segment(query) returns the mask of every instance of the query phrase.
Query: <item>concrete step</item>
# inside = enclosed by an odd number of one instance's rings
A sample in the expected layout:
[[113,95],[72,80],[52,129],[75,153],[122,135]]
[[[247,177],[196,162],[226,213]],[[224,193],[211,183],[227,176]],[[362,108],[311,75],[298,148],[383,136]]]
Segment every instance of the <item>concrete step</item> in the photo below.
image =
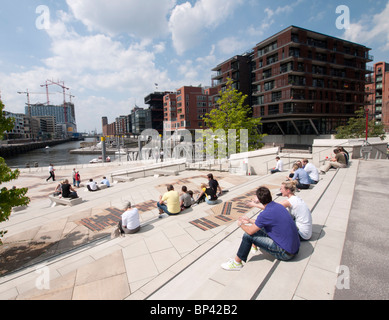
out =
[[[220,265],[235,256],[243,235],[243,232],[239,227],[231,228],[230,234],[224,239],[223,239],[210,250],[206,252],[197,260],[168,283],[164,285],[158,290],[148,297],[149,300],[162,300],[166,299],[187,300],[242,300],[255,299],[271,277],[274,271],[278,268],[281,263],[266,253],[253,255],[250,253],[248,261],[240,271],[227,271],[222,269]],[[321,182],[311,190],[307,190],[301,191],[298,195],[303,198],[311,209],[314,208],[329,185],[337,174],[337,171],[333,170],[323,177]],[[301,251],[291,264],[300,270],[304,270],[304,264],[313,251],[313,247],[309,241],[301,246]],[[257,187],[261,184],[259,178],[253,181],[253,187]],[[300,277],[293,277],[295,283],[290,286],[293,287],[299,281]],[[313,238],[317,240],[322,228],[318,228],[318,234]],[[275,201],[281,201],[282,197],[276,197]],[[255,217],[257,212],[250,212]]]

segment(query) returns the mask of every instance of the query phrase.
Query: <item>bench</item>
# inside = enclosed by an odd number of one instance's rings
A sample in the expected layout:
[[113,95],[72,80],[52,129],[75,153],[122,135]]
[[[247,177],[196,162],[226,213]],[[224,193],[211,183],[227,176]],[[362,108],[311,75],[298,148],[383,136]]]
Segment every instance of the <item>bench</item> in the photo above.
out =
[[172,175],[177,176],[179,173],[179,171],[177,170],[161,169],[157,169],[159,170],[154,170],[154,174],[163,175],[161,176],[166,175]]
[[130,182],[136,180],[132,177],[124,176],[116,176],[112,177],[113,181],[122,182]]
[[54,207],[58,205],[62,205],[69,206],[71,207],[82,203],[83,202],[82,198],[71,199],[69,198],[61,198],[52,196],[48,196],[51,201],[51,206]]

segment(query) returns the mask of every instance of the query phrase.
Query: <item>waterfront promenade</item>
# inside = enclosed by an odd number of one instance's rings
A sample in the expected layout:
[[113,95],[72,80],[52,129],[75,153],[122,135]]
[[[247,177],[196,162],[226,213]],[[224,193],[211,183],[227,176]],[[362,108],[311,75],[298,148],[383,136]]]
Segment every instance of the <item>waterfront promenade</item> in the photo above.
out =
[[[112,188],[94,193],[80,189],[79,194],[85,202],[73,208],[63,207],[51,208],[48,196],[54,189],[55,183],[45,183],[46,172],[23,171],[19,180],[15,184],[19,187],[28,187],[32,201],[27,209],[13,214],[8,222],[2,223],[0,227],[9,231],[5,239],[1,255],[13,253],[15,258],[30,256],[31,267],[14,265],[0,280],[0,300],[62,299],[66,300],[103,299],[128,300],[231,300],[304,299],[308,300],[359,299],[388,299],[387,282],[388,259],[385,254],[389,246],[385,241],[389,223],[387,198],[384,187],[389,178],[389,161],[366,161],[353,160],[350,168],[329,171],[312,190],[302,190],[299,194],[312,209],[314,234],[311,240],[303,243],[297,258],[288,262],[279,262],[262,253],[249,256],[250,260],[240,272],[229,272],[221,269],[219,265],[234,256],[240,243],[242,232],[236,225],[237,218],[244,214],[254,218],[260,211],[246,208],[244,202],[252,198],[257,187],[264,184],[270,188],[276,201],[282,200],[276,195],[288,172],[262,176],[239,176],[226,173],[213,172],[223,188],[231,191],[221,197],[219,205],[209,206],[204,203],[188,210],[178,216],[159,219],[156,201],[170,182],[178,190],[184,185],[193,190],[198,190],[201,182],[206,182],[206,171],[183,171],[177,176],[140,178],[132,182],[115,184]],[[130,201],[141,211],[142,229],[138,234],[111,239],[110,234],[126,201]],[[123,169],[123,165],[111,164],[107,166],[87,167],[80,169],[84,180],[91,178],[97,181],[104,175]],[[57,179],[70,178],[72,168],[57,168]],[[345,283],[339,275],[340,269],[349,272]]]

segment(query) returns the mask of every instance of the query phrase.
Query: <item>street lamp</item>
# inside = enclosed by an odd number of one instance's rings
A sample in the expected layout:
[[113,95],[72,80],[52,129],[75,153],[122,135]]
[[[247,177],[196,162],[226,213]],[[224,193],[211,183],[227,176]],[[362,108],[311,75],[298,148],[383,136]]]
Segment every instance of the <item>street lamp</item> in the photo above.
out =
[[366,123],[366,143],[368,140],[368,132],[369,116],[369,109],[367,109],[369,108],[365,109]]

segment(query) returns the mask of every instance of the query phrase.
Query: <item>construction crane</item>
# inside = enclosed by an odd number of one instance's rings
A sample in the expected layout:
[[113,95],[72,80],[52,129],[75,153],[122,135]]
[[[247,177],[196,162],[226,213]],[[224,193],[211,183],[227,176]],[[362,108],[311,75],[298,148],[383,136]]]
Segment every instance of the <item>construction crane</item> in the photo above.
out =
[[64,100],[63,104],[64,110],[64,118],[65,116],[64,122],[68,124],[68,120],[66,106],[66,90],[70,90],[69,88],[65,87],[63,80],[62,83],[58,81],[59,82],[55,82],[51,80],[47,80],[45,84],[40,86],[42,87],[46,87],[47,100],[48,106],[50,101],[49,102],[48,86],[51,85],[56,85],[60,86],[63,90],[63,96]]
[[[72,103],[72,98],[74,98],[76,97],[71,94],[65,94],[65,95],[70,97],[70,103]],[[63,93],[58,91],[57,91],[59,93]]]
[[28,115],[30,118],[31,116],[31,108],[30,95],[33,94],[39,95],[43,95],[46,93],[39,93],[33,92],[29,92],[28,88],[26,91],[27,92],[16,92],[19,94],[26,94],[27,96]]

